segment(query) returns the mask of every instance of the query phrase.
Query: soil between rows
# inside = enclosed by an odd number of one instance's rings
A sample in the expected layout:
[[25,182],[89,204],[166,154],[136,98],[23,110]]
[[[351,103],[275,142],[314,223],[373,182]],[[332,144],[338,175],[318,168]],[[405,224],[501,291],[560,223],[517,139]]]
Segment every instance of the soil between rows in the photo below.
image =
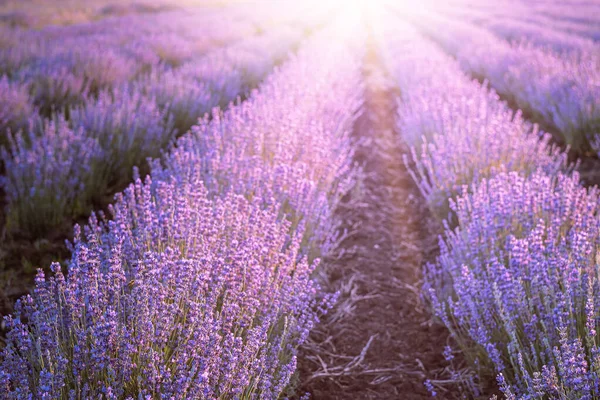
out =
[[325,268],[329,284],[328,290],[341,292],[339,302],[312,332],[308,344],[302,348],[299,358],[300,384],[299,393],[309,392],[313,399],[428,399],[432,396],[423,384],[428,379],[434,384],[438,399],[462,398],[458,382],[451,381],[448,363],[441,354],[449,340],[447,329],[434,320],[420,296],[421,271],[424,263],[434,258],[438,250],[437,238],[440,227],[429,214],[425,203],[402,161],[406,149],[402,148],[394,121],[399,91],[391,86],[373,45],[369,43],[364,69],[366,100],[365,108],[354,127],[353,136],[357,144],[356,162],[363,166],[365,175],[360,196],[350,199],[336,211],[351,234],[341,245],[343,256],[336,260],[329,260]]

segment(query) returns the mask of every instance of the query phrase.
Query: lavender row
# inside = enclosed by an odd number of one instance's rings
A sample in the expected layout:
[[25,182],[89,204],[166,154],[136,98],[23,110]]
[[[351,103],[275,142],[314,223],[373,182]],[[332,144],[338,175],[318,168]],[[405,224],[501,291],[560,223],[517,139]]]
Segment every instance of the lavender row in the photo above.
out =
[[[305,226],[310,235],[320,238],[321,247],[316,250],[317,254],[326,254],[333,238],[330,230],[322,231],[320,227],[330,225],[331,213],[340,197],[355,178],[340,179],[351,171],[352,147],[348,135],[363,101],[362,84],[360,80],[360,62],[364,49],[364,32],[353,33],[349,24],[356,21],[356,16],[343,14],[328,29],[311,40],[311,44],[292,57],[287,66],[294,69],[293,76],[306,77],[304,81],[310,80],[312,84],[300,86],[301,79],[285,81],[278,79],[278,74],[269,77],[249,99],[226,112],[214,114],[211,121],[207,120],[193,127],[191,133],[179,139],[176,150],[160,161],[153,162],[152,178],[164,180],[173,177],[203,181],[211,192],[231,192],[243,194],[249,198],[262,198],[266,205],[273,202],[281,206],[280,215],[288,215],[293,226]],[[326,62],[319,76],[309,78],[316,66],[310,63],[320,57]],[[305,54],[306,49],[321,52],[318,57]],[[332,43],[318,45],[319,40],[329,36]],[[338,59],[350,60],[343,65],[335,65]],[[351,39],[355,41],[353,47],[343,42]]]
[[538,12],[551,18],[557,20],[561,20],[589,25],[594,27],[596,29],[600,29],[600,5],[594,2],[588,2],[577,4],[566,4],[562,2],[551,2],[541,3],[532,7],[535,12]]
[[[435,313],[449,329],[456,344],[482,379],[496,375],[501,389],[508,399],[575,398],[599,398],[598,358],[600,341],[596,337],[600,296],[596,255],[600,245],[600,223],[597,191],[582,188],[577,173],[564,174],[565,156],[548,146],[547,139],[530,134],[531,127],[520,118],[516,118],[494,93],[461,75],[458,64],[409,28],[396,26],[380,33],[395,40],[384,43],[384,58],[403,91],[399,103],[399,128],[410,144],[421,133],[421,146],[427,146],[421,154],[412,149],[417,172],[413,177],[429,198],[434,191],[449,195],[448,201],[453,214],[440,241],[441,252],[435,263],[427,265],[423,290],[432,303]],[[452,363],[454,349],[447,347],[444,356]],[[449,192],[447,182],[460,183],[454,189],[463,193]],[[476,172],[469,176],[463,172],[470,168]]]
[[[304,22],[323,22],[335,8],[335,3],[327,4],[313,0],[300,3],[288,1],[267,4],[238,2],[234,4],[227,4],[218,1],[194,0],[122,0],[118,2],[107,0],[88,0],[83,3],[79,0],[58,0],[50,4],[43,0],[29,0],[25,3],[17,0],[5,0],[0,6],[0,28],[42,29],[52,26],[77,26],[90,25],[98,21],[102,23],[106,20],[124,17],[138,19],[151,19],[158,14],[201,8],[203,13],[223,12],[223,15],[249,16],[253,22],[259,22],[262,26],[267,20],[269,24],[276,20],[280,20],[286,23],[290,21],[297,21],[300,16]],[[197,25],[199,32],[203,29],[201,25]]]
[[[503,26],[511,25],[520,34],[541,44],[548,44],[558,49],[585,46],[589,46],[589,40],[596,41],[600,39],[600,28],[591,24],[581,21],[558,20],[542,13],[543,10],[534,9],[534,4],[530,2],[504,0],[496,3],[466,2],[459,1],[440,9],[441,13],[481,25],[496,24]],[[515,35],[506,29],[501,29],[504,34]],[[581,5],[573,5],[574,8]]]
[[17,0],[7,0],[0,4],[0,26],[18,27],[39,29],[49,25],[66,25],[87,23],[108,17],[135,14],[152,14],[172,9],[180,5],[182,1],[158,0],[125,0],[117,3],[107,0],[89,0],[83,3],[78,0],[58,0],[50,4],[42,0],[31,0],[24,3]]
[[[303,29],[320,25],[331,10],[324,6],[308,15],[306,6],[289,4],[265,5],[255,4],[251,6],[232,6],[219,8],[199,7],[172,10],[150,15],[133,15],[111,18],[86,24],[67,26],[50,26],[40,30],[30,30],[2,28],[0,46],[0,74],[17,75],[25,64],[34,64],[33,70],[40,69],[42,65],[62,63],[61,67],[74,70],[77,62],[94,65],[103,61],[102,57],[94,51],[96,46],[101,50],[100,54],[114,52],[121,63],[134,63],[138,69],[145,71],[162,63],[166,66],[177,66],[201,56],[211,49],[237,41],[241,38],[285,25]],[[86,71],[85,65],[80,68]]]
[[[0,30],[0,75],[7,75],[13,86],[20,86],[19,90],[30,94],[31,98],[28,107],[35,106],[42,115],[48,117],[54,112],[61,112],[70,107],[83,104],[91,97],[96,97],[100,91],[113,89],[129,82],[149,79],[148,74],[155,81],[163,79],[169,80],[179,67],[185,66],[189,74],[196,76],[207,73],[206,66],[211,63],[223,63],[224,57],[236,58],[235,53],[257,51],[262,55],[260,42],[253,48],[246,45],[236,46],[242,39],[259,33],[278,31],[283,36],[279,45],[276,39],[270,38],[273,46],[283,46],[289,35],[313,29],[322,24],[324,12],[314,14],[314,19],[307,18],[306,11],[299,5],[286,7],[284,12],[282,5],[276,7],[272,6],[232,7],[217,10],[201,8],[171,11],[145,17],[133,16],[107,19],[94,23],[64,27],[48,27],[40,31],[10,30]],[[6,131],[2,129],[0,142],[5,142]],[[223,74],[231,73],[232,67],[224,68]],[[225,56],[219,49],[223,47],[227,48]],[[206,80],[213,79],[214,72],[210,73]]]
[[[597,67],[600,63],[599,53],[557,53],[525,43],[511,45],[485,30],[463,22],[452,20],[428,13],[412,19],[424,31],[441,44],[444,49],[457,58],[463,69],[474,76],[487,79],[498,92],[514,101],[517,106],[554,129],[561,135],[563,141],[577,151],[586,152],[592,149],[598,150],[598,139],[596,135],[600,118],[600,71]],[[432,29],[438,25],[445,25],[444,31]]]
[[[59,113],[48,121],[35,117],[29,118],[26,131],[9,138],[9,145],[0,153],[7,174],[0,180],[6,195],[6,221],[8,232],[37,237],[71,222],[74,218],[87,215],[94,204],[101,204],[103,197],[131,181],[132,166],[140,166],[149,157],[156,157],[172,143],[178,133],[184,133],[205,114],[215,107],[224,106],[257,85],[302,37],[297,31],[281,29],[244,40],[227,48],[213,52],[205,58],[172,71],[151,75],[132,84],[119,86],[110,91],[104,91],[84,104],[67,109],[68,121]],[[16,103],[11,117],[19,116],[24,103]],[[9,118],[10,123],[26,123],[21,119]],[[16,102],[21,97],[13,97],[11,101]],[[3,84],[14,87],[4,79]]]
[[493,32],[496,35],[512,42],[528,41],[537,46],[548,47],[559,52],[568,52],[573,51],[581,53],[600,51],[600,46],[591,39],[584,38],[577,35],[558,31],[535,22],[515,21],[511,19],[495,19],[482,24],[482,26]]
[[109,19],[92,23],[65,27],[48,27],[41,30],[3,29],[2,56],[2,72],[14,76],[24,65],[55,58],[59,61],[79,58],[94,57],[94,54],[85,54],[81,48],[86,46],[98,46],[107,51],[118,52],[119,56],[132,62],[137,61],[148,64],[157,63],[162,57],[168,62],[177,55],[167,53],[179,51],[179,62],[204,52],[212,46],[233,42],[256,31],[256,25],[237,13],[199,9],[166,12],[151,16],[129,16]]
[[[295,368],[297,346],[334,298],[322,295],[310,277],[317,261],[307,261],[310,250],[331,236],[317,234],[333,230],[333,220],[319,217],[330,213],[351,175],[349,131],[362,104],[360,62],[364,49],[364,34],[352,37],[350,31],[340,32],[343,23],[315,36],[288,62],[276,72],[246,102],[216,116],[181,138],[172,154],[153,163],[152,174],[143,181],[139,179],[118,197],[111,209],[112,220],[92,218],[82,234],[77,228],[72,259],[66,277],[55,264],[53,277],[38,276],[34,293],[18,301],[15,315],[7,318],[7,344],[1,353],[0,386],[8,398],[87,398],[100,396],[111,399],[156,398],[281,398]],[[307,141],[316,147],[305,147]]]
[[464,185],[469,186],[502,171],[517,171],[527,174],[542,168],[551,175],[565,167],[566,156],[549,144],[550,137],[525,120],[519,112],[515,113],[502,101],[494,91],[465,76],[457,62],[446,54],[437,46],[421,37],[415,29],[398,21],[382,24],[377,34],[382,56],[394,82],[401,90],[398,106],[397,128],[402,134],[402,140],[411,147],[411,159],[406,161],[414,178],[432,211],[441,218],[447,218],[450,210],[448,201],[462,194]]
[[83,104],[90,95],[96,95],[99,91],[108,90],[144,76],[150,72],[167,70],[198,58],[211,49],[239,40],[255,31],[254,24],[238,20],[234,13],[230,16],[215,12],[204,14],[200,11],[192,12],[179,11],[160,14],[152,18],[130,17],[111,19],[91,24],[68,27],[50,27],[40,31],[9,30],[1,33],[6,34],[0,53],[0,74],[5,74],[14,82],[23,86],[31,94],[31,101],[43,115],[48,116],[54,111],[61,111],[70,106]]
[[[495,10],[485,11],[470,9],[449,7],[443,10],[443,14],[469,21],[489,30],[499,37],[514,43],[527,41],[537,46],[550,48],[558,52],[599,52],[600,48],[593,40],[574,33],[566,32],[554,26],[553,21],[547,17],[539,15],[525,4],[513,4],[513,2],[500,2]],[[597,33],[600,34],[600,28]]]

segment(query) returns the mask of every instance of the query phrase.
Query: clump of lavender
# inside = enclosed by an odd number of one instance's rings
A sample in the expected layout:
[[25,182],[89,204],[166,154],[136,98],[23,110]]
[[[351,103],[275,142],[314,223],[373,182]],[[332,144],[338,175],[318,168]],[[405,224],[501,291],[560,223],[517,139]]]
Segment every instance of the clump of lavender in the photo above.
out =
[[103,91],[96,100],[91,100],[83,107],[70,109],[68,122],[59,113],[48,123],[38,118],[32,119],[26,133],[16,137],[2,153],[2,159],[8,172],[2,183],[6,193],[9,232],[22,234],[45,234],[82,215],[89,215],[92,206],[117,187],[121,187],[131,180],[134,166],[142,165],[147,157],[157,157],[175,136],[170,119],[158,109],[154,101],[126,88],[120,88],[113,94]]
[[15,77],[21,69],[35,60],[42,54],[45,54],[45,39],[34,31],[5,27],[0,24],[0,75],[6,75],[11,79]]
[[289,224],[279,220],[277,214],[234,195],[211,200],[200,182],[138,182],[125,191],[112,209],[114,221],[97,223],[93,217],[83,236],[77,229],[68,277],[63,276],[57,263],[53,266],[54,277],[47,279],[39,272],[34,293],[17,302],[15,315],[6,319],[9,331],[0,369],[0,387],[7,399],[36,398],[198,398],[277,398],[288,383],[296,363],[296,345],[305,339],[317,316],[317,306],[328,306],[315,300],[317,288],[309,278],[314,266],[298,260],[299,240],[289,236]]
[[57,65],[51,66],[47,64],[43,64],[36,68],[40,68],[34,72],[27,69],[20,74],[20,78],[28,88],[33,103],[38,109],[40,114],[46,117],[51,117],[51,114],[63,112],[70,107],[80,105],[85,103],[88,93],[88,89],[84,79],[73,74],[68,68]]
[[[62,112],[71,107],[84,104],[88,97],[124,84],[135,78],[143,65],[131,55],[121,50],[116,43],[118,36],[105,38],[99,35],[84,35],[80,37],[54,37],[50,30],[46,34],[50,37],[43,41],[34,36],[23,38],[29,46],[39,49],[39,54],[30,57],[26,51],[23,55],[16,53],[15,58],[24,58],[22,67],[12,73],[28,86],[34,103],[45,117],[49,117],[54,111]],[[7,49],[8,55],[17,50]],[[31,60],[27,60],[28,55]]]
[[146,158],[159,156],[161,150],[167,146],[174,138],[174,131],[170,118],[158,108],[154,100],[143,95],[138,91],[129,87],[120,87],[111,92],[102,92],[96,100],[89,100],[85,106],[71,109],[69,113],[70,119],[69,123],[75,129],[82,131],[85,136],[97,140],[104,152],[105,156],[102,165],[102,169],[95,172],[98,178],[105,176],[110,186],[119,186],[125,184],[131,180],[133,167],[142,165]]
[[83,78],[87,88],[90,92],[95,94],[101,91],[110,89],[126,83],[132,80],[136,75],[138,71],[138,64],[133,60],[122,53],[118,48],[106,46],[100,42],[78,48],[68,55],[67,62],[75,76]]
[[64,225],[66,217],[74,217],[83,212],[89,212],[90,196],[97,188],[100,177],[94,175],[103,157],[102,148],[96,139],[85,136],[81,130],[72,130],[63,117],[48,121],[31,120],[27,131],[8,138],[9,144],[0,151],[0,156],[6,171],[0,181],[6,197],[6,225],[9,232],[27,235],[43,235],[56,228]]
[[473,194],[466,192],[451,205],[458,218],[458,227],[453,231],[448,231],[441,243],[441,253],[436,263],[428,266],[426,273],[426,289],[432,299],[436,314],[443,320],[469,359],[490,372],[498,374],[499,384],[509,398],[599,398],[600,367],[597,311],[600,304],[600,287],[597,264],[600,251],[600,220],[598,216],[598,193],[596,189],[587,190],[580,185],[578,174],[549,176],[539,172],[527,177],[513,172],[499,174],[474,186]]
[[0,144],[7,144],[7,139],[10,131],[13,134],[27,127],[28,120],[33,113],[33,108],[26,88],[18,83],[10,82],[6,76],[0,78]]
[[153,52],[157,55],[161,62],[170,67],[177,68],[186,62],[191,60],[194,55],[194,47],[192,42],[178,33],[164,33],[152,35],[147,35],[150,37],[145,37],[143,40],[148,43]]
[[484,87],[472,84],[470,90],[452,92],[438,95],[433,91],[405,97],[399,108],[399,127],[402,132],[416,131],[422,134],[422,143],[417,147],[411,147],[413,177],[433,210],[442,218],[447,217],[450,210],[448,201],[461,194],[463,186],[469,186],[503,171],[517,171],[524,174],[529,174],[540,168],[551,175],[568,169],[566,153],[550,143],[550,135],[540,132],[525,121],[519,112],[515,114],[499,101],[495,92],[490,92]]
[[[174,128],[178,133],[183,134],[189,130],[202,117],[214,107],[222,102],[222,92],[211,91],[205,83],[192,80],[182,76],[178,71],[171,70],[161,73],[153,73],[133,84],[139,92],[155,99],[157,106],[172,118]],[[233,81],[236,80],[234,74]]]

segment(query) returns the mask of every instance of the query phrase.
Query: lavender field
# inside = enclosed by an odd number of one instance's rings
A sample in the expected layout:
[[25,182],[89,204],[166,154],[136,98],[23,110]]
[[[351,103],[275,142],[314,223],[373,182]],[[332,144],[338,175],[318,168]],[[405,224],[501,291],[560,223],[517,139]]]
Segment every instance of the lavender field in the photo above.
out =
[[462,0],[413,2],[397,0],[263,0],[0,0],[0,315],[0,399],[104,399],[600,399],[600,12],[598,0]]

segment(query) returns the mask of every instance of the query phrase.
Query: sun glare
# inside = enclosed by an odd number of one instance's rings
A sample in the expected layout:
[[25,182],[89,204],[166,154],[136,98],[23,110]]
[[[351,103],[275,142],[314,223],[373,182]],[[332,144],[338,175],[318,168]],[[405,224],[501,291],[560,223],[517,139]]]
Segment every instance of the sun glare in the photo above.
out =
[[422,2],[416,2],[408,0],[312,0],[310,8],[331,10],[333,15],[337,17],[342,16],[346,22],[341,24],[355,24],[361,21],[370,20],[373,24],[388,14],[394,14],[400,17],[411,18],[418,18],[426,12],[427,6]]

